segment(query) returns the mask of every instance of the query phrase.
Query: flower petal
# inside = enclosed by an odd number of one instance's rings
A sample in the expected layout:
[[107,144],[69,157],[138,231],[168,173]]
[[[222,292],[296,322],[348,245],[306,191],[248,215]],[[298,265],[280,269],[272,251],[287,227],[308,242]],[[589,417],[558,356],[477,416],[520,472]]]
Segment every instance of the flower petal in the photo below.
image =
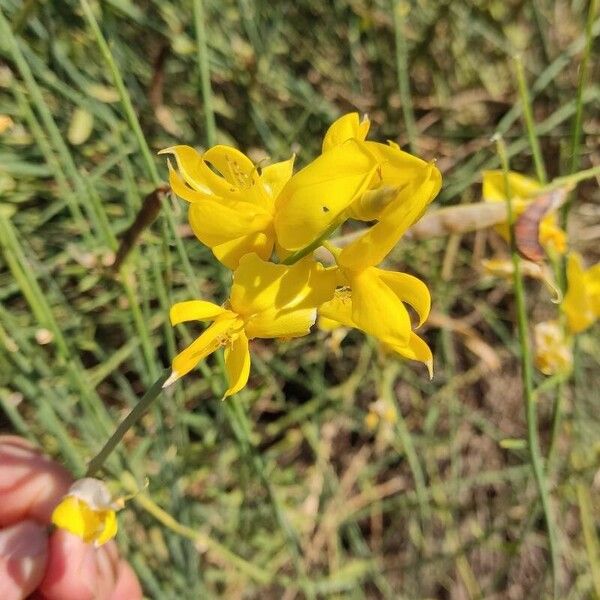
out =
[[179,378],[190,372],[199,362],[215,351],[223,344],[223,340],[234,331],[239,331],[243,325],[240,320],[228,316],[217,320],[209,327],[191,344],[174,358],[172,362],[172,372]]
[[[503,170],[489,170],[483,172],[483,177],[482,194],[484,201],[491,202],[497,202],[506,201],[505,179]],[[541,186],[538,182],[517,172],[509,171],[507,175],[510,192],[514,201],[530,199],[537,195]],[[516,210],[519,205],[515,205]]]
[[213,320],[219,316],[226,314],[234,315],[231,312],[209,301],[197,300],[192,300],[174,304],[170,310],[170,321],[173,326],[185,322],[199,320]]
[[216,145],[205,152],[203,157],[205,161],[213,165],[226,181],[233,186],[241,190],[247,189],[253,186],[258,179],[258,172],[252,161],[240,151],[232,147],[223,145]]
[[295,156],[292,157],[286,161],[278,162],[267,166],[263,168],[260,180],[266,191],[269,196],[274,199],[277,197],[287,182],[292,176]]
[[418,328],[425,322],[429,315],[431,304],[431,297],[428,289],[424,282],[417,278],[411,275],[406,273],[378,270],[379,276],[384,282],[396,295],[400,300],[409,304],[417,313],[419,317]]
[[250,318],[246,324],[246,331],[249,338],[286,338],[301,337],[309,333],[316,320],[317,314],[317,307],[312,308],[294,309],[287,311],[282,311],[274,309],[267,310],[257,314]]
[[56,507],[53,512],[51,519],[53,524],[57,527],[66,530],[83,539],[86,535],[87,528],[85,515],[82,509],[83,503],[78,499],[72,496],[66,496]]
[[430,380],[433,376],[433,356],[429,347],[425,341],[413,332],[411,332],[410,338],[408,343],[406,346],[396,345],[388,345],[387,347],[391,350],[410,360],[416,360],[423,363],[427,366],[430,378]]
[[249,376],[251,360],[248,345],[248,338],[242,330],[225,349],[224,355],[226,372],[229,386],[223,397],[227,397],[236,393],[242,389],[247,383]]
[[561,307],[566,316],[569,328],[572,333],[579,333],[583,331],[593,324],[596,319],[590,300],[586,276],[581,256],[578,253],[572,252],[568,254],[567,265],[567,292],[563,301]]
[[210,195],[215,195],[221,197],[227,197],[230,193],[235,193],[238,189],[221,176],[213,171],[206,162],[198,151],[189,146],[183,145],[178,145],[163,150],[158,154],[172,154],[175,158],[179,170],[186,184],[195,190]]
[[272,230],[272,217],[260,208],[247,202],[229,202],[225,203],[206,200],[189,205],[189,219],[190,225],[197,238],[204,244],[210,247],[225,243],[256,232],[266,232],[271,230],[270,235],[274,238]]
[[432,164],[422,171],[420,177],[410,182],[406,187],[402,188],[396,200],[392,201],[382,213],[379,221],[353,242],[342,250],[338,259],[338,265],[352,269],[362,269],[379,264],[393,248],[407,229],[421,216],[426,207],[437,194],[441,186],[441,175],[438,169]]
[[352,320],[358,328],[388,344],[404,346],[408,344],[411,332],[411,323],[407,310],[394,292],[379,276],[380,270],[373,268],[369,268],[351,276],[352,304]]
[[369,119],[365,116],[361,123],[358,112],[349,113],[339,118],[330,126],[325,135],[322,146],[322,152],[326,152],[350,139],[355,139],[360,141],[364,141],[368,133],[370,125]]
[[335,285],[335,270],[323,268],[308,257],[290,266],[265,262],[253,253],[241,258],[238,268],[235,272],[230,297],[231,306],[236,313],[247,317],[273,309],[280,311],[316,307],[332,297]]
[[115,510],[108,510],[103,512],[100,516],[103,523],[103,527],[102,531],[95,540],[95,546],[100,546],[106,543],[115,537],[118,529],[118,525]]
[[368,187],[376,171],[377,162],[374,156],[366,149],[365,144],[353,140],[349,140],[333,148],[316,159],[290,179],[276,200],[275,229],[279,244],[289,250],[298,250],[310,244],[336,223],[342,214]]
[[321,305],[318,310],[320,318],[325,319],[328,321],[338,323],[338,326],[342,326],[358,328],[352,317],[352,299],[351,292],[347,290],[340,290],[338,289],[331,300]]
[[227,267],[233,270],[238,268],[241,258],[249,254],[256,254],[262,259],[266,261],[271,257],[273,250],[274,236],[263,232],[257,232],[211,247],[216,258]]

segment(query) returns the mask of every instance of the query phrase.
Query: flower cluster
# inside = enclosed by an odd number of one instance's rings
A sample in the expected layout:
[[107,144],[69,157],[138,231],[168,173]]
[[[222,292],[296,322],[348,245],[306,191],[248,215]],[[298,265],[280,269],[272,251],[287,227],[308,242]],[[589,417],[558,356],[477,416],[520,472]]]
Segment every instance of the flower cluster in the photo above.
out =
[[[516,172],[486,171],[483,175],[483,199],[487,202],[506,202],[506,185],[510,190],[511,202],[516,220],[515,237],[519,234],[517,228],[519,221],[527,211],[533,212],[531,222],[533,226],[525,230],[525,236],[536,235],[537,240],[524,239],[525,245],[531,245],[537,242],[557,266],[557,258],[564,256],[566,261],[566,292],[563,298],[546,264],[523,261],[523,274],[541,279],[558,295],[562,320],[544,321],[536,324],[534,332],[536,366],[544,375],[564,374],[571,370],[573,362],[572,344],[574,336],[589,328],[600,318],[600,263],[586,270],[581,256],[569,248],[567,233],[557,225],[556,205],[544,196],[542,186],[534,180]],[[512,262],[497,259],[484,262],[484,269],[500,276],[513,276]],[[509,239],[509,226],[506,222],[497,226],[497,230],[505,239]]]
[[[237,392],[247,384],[250,367],[249,340],[256,338],[289,338],[307,335],[319,315],[325,327],[354,327],[377,338],[387,348],[404,357],[426,363],[431,374],[432,356],[428,345],[414,332],[406,303],[418,313],[418,327],[428,318],[431,297],[425,284],[412,275],[379,268],[406,230],[419,218],[441,187],[441,174],[435,166],[405,152],[392,142],[385,144],[365,140],[370,123],[353,112],[336,120],[326,133],[320,155],[294,175],[294,158],[261,168],[235,148],[218,145],[201,154],[189,146],[174,146],[161,152],[173,156],[175,164],[169,162],[170,184],[176,195],[189,203],[189,222],[194,233],[234,275],[229,299],[222,306],[198,299],[173,305],[170,316],[173,325],[188,321],[209,321],[213,322],[193,343],[174,358],[168,385],[192,370],[202,359],[223,346],[228,386],[225,397]],[[347,246],[338,248],[327,239],[349,218],[370,225]],[[333,265],[320,263],[312,252],[323,245],[332,257]]]

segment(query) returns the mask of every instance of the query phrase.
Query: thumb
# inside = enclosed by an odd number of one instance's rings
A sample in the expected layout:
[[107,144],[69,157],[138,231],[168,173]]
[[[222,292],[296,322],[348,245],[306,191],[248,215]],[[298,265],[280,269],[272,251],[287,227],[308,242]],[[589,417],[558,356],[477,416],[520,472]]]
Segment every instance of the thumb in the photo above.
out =
[[47,559],[47,535],[45,527],[31,521],[24,521],[0,531],[0,599],[5,600],[21,600],[27,597],[40,583],[44,575]]

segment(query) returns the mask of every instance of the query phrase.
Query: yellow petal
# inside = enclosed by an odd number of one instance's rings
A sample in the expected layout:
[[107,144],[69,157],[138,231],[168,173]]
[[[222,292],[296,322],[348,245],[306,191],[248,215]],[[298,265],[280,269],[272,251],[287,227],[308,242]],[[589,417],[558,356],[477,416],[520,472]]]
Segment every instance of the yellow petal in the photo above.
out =
[[438,169],[433,165],[428,165],[428,169],[422,170],[419,179],[414,179],[399,192],[398,198],[391,203],[382,213],[379,221],[353,242],[341,251],[337,264],[352,269],[362,269],[379,264],[393,248],[407,229],[421,216],[426,207],[437,194],[441,186],[441,175]]
[[289,310],[284,310],[270,309],[256,314],[247,321],[245,327],[249,338],[287,338],[300,337],[308,334],[316,319],[317,313],[316,307],[312,308],[296,308]]
[[227,339],[240,330],[244,324],[238,319],[225,316],[226,317],[216,321],[207,329],[191,344],[174,358],[172,362],[172,368],[173,372],[178,378],[182,377],[193,369],[202,360],[215,351],[221,346],[227,344]]
[[310,244],[338,221],[346,210],[368,187],[377,167],[377,161],[361,142],[349,140],[344,143],[329,150],[296,174],[289,180],[276,200],[275,229],[279,244],[289,250],[298,250]]
[[410,318],[406,309],[396,295],[379,276],[379,269],[370,268],[352,275],[351,279],[352,301],[352,319],[358,328],[388,344],[399,345],[403,346],[408,344],[411,332]]
[[561,306],[562,309],[566,315],[569,328],[572,333],[579,333],[585,330],[595,322],[596,316],[590,301],[589,292],[581,256],[574,252],[568,254],[567,265],[567,292]]
[[87,529],[86,520],[83,513],[80,500],[72,496],[66,496],[56,507],[53,512],[51,518],[52,523],[57,527],[66,530],[83,539],[85,537]]
[[397,144],[391,143],[383,144],[378,142],[366,141],[365,145],[368,150],[377,160],[380,165],[378,173],[378,179],[373,181],[378,185],[402,188],[408,185],[412,182],[421,178],[423,172],[427,172],[430,167],[429,163],[409,153],[402,151]]
[[273,309],[281,311],[316,307],[326,301],[333,295],[336,275],[334,270],[326,270],[308,257],[291,266],[265,262],[254,254],[243,256],[234,275],[230,298],[232,309],[237,313],[247,317]]
[[208,190],[201,191],[192,188],[187,185],[182,177],[172,165],[170,160],[168,161],[169,179],[169,183],[172,190],[178,197],[190,203],[196,202],[200,202],[216,197]]
[[600,263],[598,263],[586,271],[586,285],[588,289],[588,293],[590,300],[590,304],[596,318],[600,318]]
[[177,303],[170,308],[170,321],[173,326],[185,322],[197,320],[213,320],[219,316],[228,313],[232,315],[231,311],[228,311],[222,307],[210,302],[201,300],[194,300]]
[[211,148],[205,152],[203,158],[217,170],[229,184],[241,190],[248,189],[255,183],[258,178],[258,173],[256,168],[252,161],[241,152],[235,148],[223,145],[218,145]]
[[287,182],[292,177],[295,156],[292,156],[289,160],[276,163],[267,166],[263,168],[260,180],[266,191],[274,200],[277,197]]
[[[508,182],[511,195],[511,199],[515,201],[531,199],[537,195],[541,186],[538,182],[533,179],[515,172],[510,171],[507,175]],[[484,201],[491,202],[495,202],[506,201],[506,193],[504,172],[500,170],[483,171],[483,177],[482,194]],[[515,208],[521,208],[519,204],[515,204]]]
[[274,237],[270,229],[266,232],[260,232],[252,233],[230,241],[211,247],[216,258],[223,264],[230,269],[235,270],[239,265],[241,258],[249,254],[256,254],[265,261],[269,259],[273,253]]
[[242,330],[233,340],[231,344],[226,346],[224,354],[225,366],[229,387],[223,397],[227,397],[236,393],[242,389],[247,383],[250,370],[250,355],[248,345],[248,338]]
[[337,323],[336,326],[357,327],[352,317],[352,295],[350,289],[337,289],[332,299],[320,306],[318,311],[321,319],[326,319],[325,324],[330,324]]
[[158,154],[172,154],[175,158],[179,170],[186,184],[195,190],[208,195],[213,195],[221,197],[227,197],[230,193],[235,193],[238,189],[221,176],[213,171],[206,162],[201,154],[192,147],[184,145],[178,145],[163,150]]
[[116,515],[115,511],[111,510],[107,510],[100,515],[100,519],[103,523],[103,529],[102,531],[95,540],[95,545],[100,546],[111,540],[116,536],[118,527]]
[[343,324],[336,320],[323,316],[319,314],[317,321],[317,325],[319,329],[326,332],[333,331],[344,326]]
[[425,341],[416,334],[411,332],[410,338],[408,343],[406,346],[398,345],[388,345],[389,348],[402,356],[411,360],[416,360],[423,363],[427,366],[430,378],[433,378],[433,356],[429,347]]
[[428,317],[431,306],[431,297],[428,288],[422,281],[415,277],[406,273],[378,270],[379,276],[400,300],[409,304],[417,313],[419,317],[419,327],[425,322]]
[[272,229],[272,217],[259,207],[246,202],[229,202],[225,203],[206,200],[189,205],[189,220],[191,228],[198,239],[204,244],[210,247],[225,243],[256,232],[269,232],[271,237],[275,238]]
[[365,117],[361,123],[358,112],[349,113],[337,119],[329,128],[324,137],[322,148],[323,153],[341,144],[350,139],[356,139],[360,141],[364,141],[368,133],[370,125],[369,119]]

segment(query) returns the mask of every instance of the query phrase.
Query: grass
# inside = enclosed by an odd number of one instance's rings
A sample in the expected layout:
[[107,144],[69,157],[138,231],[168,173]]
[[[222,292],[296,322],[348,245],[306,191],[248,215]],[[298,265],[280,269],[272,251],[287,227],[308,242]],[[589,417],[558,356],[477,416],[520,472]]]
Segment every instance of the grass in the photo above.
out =
[[[156,151],[174,144],[234,143],[257,161],[286,159],[294,151],[301,165],[317,152],[324,129],[339,114],[353,109],[370,114],[374,139],[393,139],[438,162],[445,179],[438,206],[478,201],[481,170],[501,166],[490,136],[502,134],[511,168],[547,180],[573,175],[578,184],[568,211],[572,243],[591,264],[598,261],[597,172],[577,175],[600,164],[597,36],[600,32],[597,2],[566,1],[342,2],[173,2],[114,0],[101,3],[0,0],[0,112],[15,123],[0,136],[0,429],[26,435],[79,475],[195,330],[168,325],[168,306],[196,296],[222,301],[230,277],[193,238],[181,236],[187,218],[182,203],[165,197],[158,221],[145,232],[116,275],[107,265],[147,196],[166,181],[166,166]],[[222,366],[216,359],[162,394],[109,457],[103,471],[124,494],[142,490],[120,515],[119,543],[151,598],[248,597],[273,598],[516,598],[552,596],[554,574],[561,599],[598,595],[598,508],[593,486],[599,450],[597,395],[600,348],[596,327],[580,337],[574,377],[550,383],[534,372],[528,409],[536,411],[542,468],[553,510],[559,560],[552,571],[547,536],[528,454],[513,286],[481,275],[479,260],[508,250],[492,231],[400,244],[389,262],[427,281],[439,316],[424,331],[437,359],[433,382],[419,366],[392,361],[356,331],[338,343],[323,333],[282,343],[255,342],[251,385],[234,399],[224,402]],[[531,325],[556,312],[543,285],[526,280],[525,312]],[[372,402],[380,398],[396,410],[396,422],[371,430],[364,423]],[[77,112],[93,125],[84,140],[74,145],[67,134]]]

